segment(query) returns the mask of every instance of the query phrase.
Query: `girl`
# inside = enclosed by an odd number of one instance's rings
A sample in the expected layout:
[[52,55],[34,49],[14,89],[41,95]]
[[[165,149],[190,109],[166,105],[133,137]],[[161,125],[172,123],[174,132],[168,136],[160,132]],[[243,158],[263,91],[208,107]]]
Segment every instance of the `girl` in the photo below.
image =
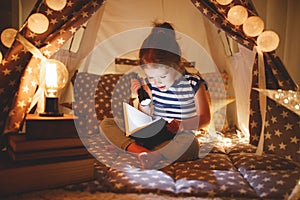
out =
[[[135,94],[141,86],[147,91],[152,99],[152,103],[147,106],[143,106],[139,105],[139,109],[155,118],[158,117],[164,118],[168,122],[166,126],[168,131],[174,134],[174,138],[168,141],[161,141],[161,143],[152,149],[145,148],[129,138],[125,139],[118,146],[130,152],[137,153],[139,159],[143,168],[151,168],[161,160],[166,159],[170,161],[183,161],[197,159],[199,150],[199,144],[192,131],[208,126],[210,122],[210,109],[206,86],[204,80],[200,76],[188,74],[185,69],[181,64],[181,51],[179,45],[176,40],[175,31],[170,23],[156,23],[149,36],[144,40],[139,53],[140,64],[146,75],[146,85],[141,85],[140,80],[134,78],[131,82],[131,89]],[[101,124],[102,129],[106,127]]]

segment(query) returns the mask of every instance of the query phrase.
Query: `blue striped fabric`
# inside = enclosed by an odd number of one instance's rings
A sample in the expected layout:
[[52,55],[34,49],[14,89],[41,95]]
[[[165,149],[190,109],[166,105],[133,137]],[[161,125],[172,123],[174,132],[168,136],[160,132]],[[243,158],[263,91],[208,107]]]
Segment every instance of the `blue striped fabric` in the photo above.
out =
[[194,98],[196,91],[200,88],[200,84],[205,81],[196,75],[186,74],[180,78],[176,81],[174,83],[167,91],[161,91],[155,87],[148,83],[152,93],[153,98],[154,110],[153,114],[154,118],[160,117],[165,119],[165,120],[169,121],[173,119],[182,120],[194,117],[196,116],[196,110]]

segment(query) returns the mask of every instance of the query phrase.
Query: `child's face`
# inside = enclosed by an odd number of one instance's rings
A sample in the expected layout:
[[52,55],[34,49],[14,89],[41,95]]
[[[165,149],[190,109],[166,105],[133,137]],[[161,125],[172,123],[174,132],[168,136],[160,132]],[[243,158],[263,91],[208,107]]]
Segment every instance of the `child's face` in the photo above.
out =
[[144,69],[145,74],[146,74],[149,81],[152,86],[157,88],[162,91],[166,91],[175,81],[178,77],[178,74],[180,73],[176,72],[173,68],[162,65],[161,65],[154,67],[150,64],[148,64]]

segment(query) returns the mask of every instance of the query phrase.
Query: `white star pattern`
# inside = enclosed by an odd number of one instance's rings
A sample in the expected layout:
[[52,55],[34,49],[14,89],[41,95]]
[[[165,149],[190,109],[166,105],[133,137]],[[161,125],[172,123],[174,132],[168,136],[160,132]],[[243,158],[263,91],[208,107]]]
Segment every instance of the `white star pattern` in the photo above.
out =
[[[278,166],[284,162],[271,162],[271,161],[264,159],[257,161],[258,157],[254,157],[243,162],[238,163],[239,159],[233,162],[238,169],[239,164],[245,163],[244,168],[239,168],[239,172],[236,168],[235,171],[224,170],[224,165],[219,165],[222,163],[218,163],[218,159],[212,159],[203,163],[207,163],[208,168],[204,170],[198,168],[204,165],[197,163],[198,167],[196,172],[193,163],[185,163],[181,166],[184,170],[175,167],[173,172],[175,175],[171,177],[163,172],[157,174],[153,174],[158,171],[156,170],[150,173],[147,170],[135,172],[134,170],[127,173],[120,173],[116,170],[109,170],[108,175],[111,179],[111,186],[123,190],[142,191],[149,188],[161,191],[164,190],[175,193],[178,191],[184,193],[185,192],[192,193],[203,192],[196,189],[202,190],[205,188],[209,196],[215,196],[222,190],[228,190],[225,192],[230,192],[234,191],[233,195],[239,193],[245,195],[250,194],[250,198],[258,194],[260,198],[265,197],[272,200],[272,197],[269,197],[270,193],[281,192],[283,191],[277,190],[273,183],[279,184],[281,190],[288,191],[282,188],[290,183],[293,184],[293,181],[296,180],[295,176],[299,174],[299,170],[292,175],[283,173],[291,173],[292,169],[285,167],[280,167],[283,169],[290,169],[283,172]],[[275,136],[281,138],[286,135],[286,132],[292,132],[293,126],[288,125],[294,123],[290,122],[285,122],[282,126],[276,129],[276,131],[266,130],[271,134],[270,138]],[[64,31],[59,31],[64,41],[58,42],[58,40],[52,42],[54,48],[48,50],[53,53],[59,49],[59,45],[61,45],[68,39],[62,34],[70,34],[70,31],[62,30]],[[117,162],[117,156],[111,153],[108,157],[108,151],[106,154],[102,151],[101,153],[97,153],[97,155],[105,157],[108,161],[110,158]],[[265,126],[268,128],[282,121],[281,115],[284,119],[283,115],[274,114],[272,115],[278,117],[275,121],[268,119],[269,123],[273,123],[269,126]],[[17,99],[17,106],[20,106],[20,110],[27,105],[27,99],[31,98],[26,96],[26,99]],[[288,142],[295,144],[299,142],[297,135],[291,135],[293,136],[288,138]],[[251,183],[253,188],[259,188],[264,191],[259,190],[257,194],[249,187],[243,186],[249,183]],[[18,129],[21,123],[17,120],[12,122],[14,127]],[[26,73],[31,74],[35,71],[35,67],[28,71],[32,67],[27,67]],[[284,142],[273,144],[277,146],[279,143],[283,147],[287,148],[287,144],[285,140]],[[11,116],[18,114],[17,109],[13,109],[10,113]],[[93,128],[99,128],[99,125],[94,125],[92,129],[86,131],[89,133],[93,133]],[[272,169],[278,167],[279,169],[274,170],[274,173],[271,173],[267,170],[260,170],[263,169]],[[72,7],[75,1],[74,2],[69,0],[67,4],[68,7]],[[9,71],[8,75],[12,74],[11,69],[15,70],[15,66],[14,68],[7,68]],[[246,166],[251,166],[255,170],[248,170]],[[230,162],[231,165],[231,157],[227,161],[219,160],[221,162]],[[214,15],[207,10],[207,15],[212,16]],[[28,86],[32,83],[30,78],[27,82]],[[132,189],[125,181],[132,183]],[[258,165],[269,164],[264,168]],[[129,176],[135,173],[139,173],[138,176]],[[269,179],[272,181],[265,181],[261,184],[261,180],[267,180]],[[215,188],[212,189],[210,184],[207,183],[212,183]],[[98,151],[102,149],[100,145],[98,145]],[[251,161],[256,163],[252,164],[246,163]],[[268,183],[272,183],[274,186],[268,186]],[[287,129],[285,133],[283,135],[283,129]],[[291,159],[290,154],[285,157]],[[121,159],[120,163],[124,163],[124,159]],[[282,82],[279,82],[279,85],[286,84]],[[19,88],[25,88],[26,84],[24,85]],[[87,11],[81,11],[78,13],[83,13]],[[82,6],[88,9],[87,5]],[[218,188],[219,181],[221,186]],[[87,121],[87,123],[92,123],[91,121]],[[222,168],[223,170],[218,170],[218,168]],[[72,19],[77,20],[74,16]],[[234,6],[233,2],[230,6]],[[64,26],[68,28],[72,26]],[[44,48],[41,52],[45,52]],[[291,181],[287,181],[288,177]],[[199,2],[198,7],[201,6]],[[7,107],[4,108],[8,111]],[[213,169],[209,168],[210,165]],[[132,180],[134,177],[137,179]],[[158,176],[161,178],[158,180]],[[256,177],[253,180],[252,177]],[[254,136],[252,137],[258,139]],[[235,181],[230,181],[234,179]],[[258,183],[254,181],[259,181]]]

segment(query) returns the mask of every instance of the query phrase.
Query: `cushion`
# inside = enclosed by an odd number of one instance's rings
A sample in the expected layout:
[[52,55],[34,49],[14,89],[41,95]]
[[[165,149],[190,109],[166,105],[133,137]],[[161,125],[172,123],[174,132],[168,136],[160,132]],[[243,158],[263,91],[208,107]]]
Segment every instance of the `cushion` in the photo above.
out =
[[178,162],[174,163],[174,165],[175,169],[182,170],[198,169],[199,170],[236,170],[236,168],[232,165],[231,161],[228,157],[227,155],[223,154],[214,153],[210,153],[206,155],[197,160],[182,162]]
[[138,168],[127,167],[120,170],[111,167],[108,171],[108,183],[110,186],[112,191],[119,192],[125,192],[129,193],[131,192],[146,193],[150,192],[157,193],[175,193],[176,191],[174,180],[167,174],[161,171],[157,170],[142,170]]
[[238,153],[236,154],[231,154],[231,159],[235,167],[241,172],[245,171],[246,170],[281,170],[286,169],[284,170],[290,169],[294,169],[298,167],[290,161],[284,158],[274,154],[269,154],[257,155],[253,153]]
[[112,98],[111,107],[113,116],[115,121],[119,127],[123,130],[125,130],[124,118],[123,107],[123,102],[125,102],[129,104],[131,104],[132,99],[131,98],[131,80],[135,75],[135,73],[129,73],[122,76],[121,76],[116,84],[114,89],[112,93]]
[[178,194],[186,194],[198,196],[209,197],[229,197],[234,198],[241,197],[253,198],[258,197],[254,191],[243,178],[240,173],[236,171],[216,170],[201,170],[195,169],[183,170],[181,169],[176,171],[176,189]]
[[106,94],[104,89],[103,88],[98,86],[99,80],[100,80],[100,76],[98,75],[85,72],[79,72],[76,77],[75,81],[74,82],[74,99],[75,101],[79,101],[83,100],[90,99],[94,98],[95,92],[105,95]]
[[251,186],[262,199],[287,199],[288,195],[292,192],[293,188],[298,184],[300,171],[298,170],[249,170],[244,173],[244,178],[248,181]]
[[106,92],[106,96],[107,94],[110,98],[112,96],[114,89],[120,78],[121,76],[122,78],[123,74],[103,74],[101,76],[99,84],[97,88],[101,88]]
[[232,145],[226,148],[225,149],[227,154],[242,153],[255,153],[257,148],[257,147],[251,144],[247,143],[238,143],[233,145]]
[[203,79],[207,82],[208,86],[208,90],[211,98],[213,115],[212,113],[213,124],[212,125],[214,126],[215,130],[220,131],[225,130],[229,128],[228,122],[226,116],[226,105],[232,102],[233,102],[233,98],[228,98],[228,92],[229,82],[228,84],[229,77],[227,71],[223,71],[219,73],[208,73],[202,74]]

